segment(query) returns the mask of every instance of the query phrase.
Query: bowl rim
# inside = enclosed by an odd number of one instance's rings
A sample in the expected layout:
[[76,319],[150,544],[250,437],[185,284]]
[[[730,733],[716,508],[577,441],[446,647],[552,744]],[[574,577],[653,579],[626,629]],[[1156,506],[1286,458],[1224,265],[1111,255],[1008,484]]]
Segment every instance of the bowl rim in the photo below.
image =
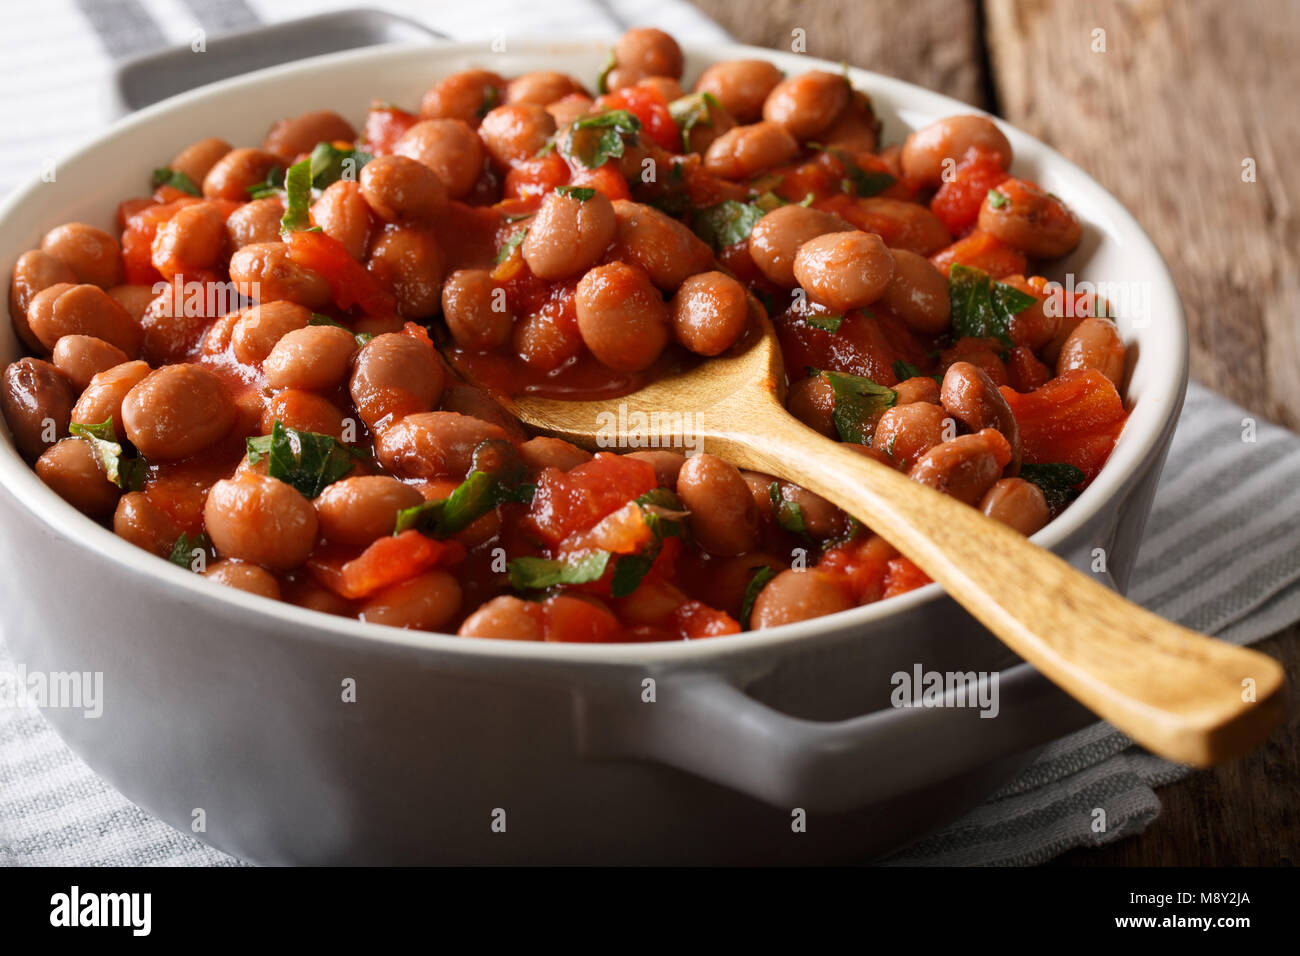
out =
[[[141,550],[71,507],[40,481],[8,440],[0,451],[0,484],[57,534],[75,538],[93,553],[152,579],[157,586],[186,591],[196,601],[217,600],[232,612],[268,616],[286,631],[331,643],[364,641],[353,646],[388,647],[475,658],[510,658],[561,664],[698,663],[775,649],[795,642],[853,630],[907,612],[946,597],[934,582],[902,595],[803,622],[698,641],[592,644],[485,639],[467,640],[452,634],[407,630],[330,615],[224,586],[161,559],[140,560]],[[1081,180],[1091,191],[1085,205],[1100,209],[1150,266],[1149,281],[1174,308],[1167,318],[1170,350],[1163,358],[1139,405],[1160,407],[1138,422],[1139,434],[1115,449],[1095,479],[1065,512],[1030,539],[1048,551],[1062,544],[1108,507],[1114,507],[1160,445],[1180,411],[1187,378],[1188,348],[1185,314],[1169,269],[1158,249],[1125,207],[1081,168],[1029,134],[962,101],[889,76],[854,67],[846,69],[855,86],[873,95],[884,94],[901,109],[937,117],[962,113],[989,115],[1010,139],[1017,158],[1028,154]],[[418,51],[430,60],[491,53],[488,42],[394,43],[307,58],[198,87],[152,105],[110,124],[61,158],[71,163],[110,141],[209,97],[312,76],[339,65],[369,62],[391,68],[393,56]],[[800,54],[735,43],[682,44],[688,58],[726,59],[759,58],[840,72],[844,65]],[[510,55],[557,56],[565,52],[605,52],[613,38],[599,37],[571,41],[511,39]],[[36,175],[0,201],[0,226],[45,183]],[[1126,435],[1135,427],[1132,416],[1125,426]]]

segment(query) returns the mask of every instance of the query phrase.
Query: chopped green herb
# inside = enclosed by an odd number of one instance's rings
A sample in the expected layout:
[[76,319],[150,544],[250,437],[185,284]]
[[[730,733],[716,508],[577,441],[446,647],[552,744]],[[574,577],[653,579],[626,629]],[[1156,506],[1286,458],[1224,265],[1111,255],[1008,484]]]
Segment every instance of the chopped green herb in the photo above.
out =
[[624,153],[626,145],[636,145],[641,125],[639,119],[627,110],[612,110],[579,118],[572,123],[565,138],[564,152],[589,169],[599,168],[611,159],[621,157]]
[[870,445],[872,427],[883,412],[894,405],[898,396],[894,390],[878,384],[868,378],[830,371],[820,372],[832,387],[834,399],[833,421],[841,441]]
[[309,325],[318,326],[329,326],[345,328],[343,324],[328,316],[314,312],[310,314]]
[[993,337],[1009,347],[1013,344],[1009,334],[1010,323],[1014,315],[1034,305],[1037,300],[1032,296],[1004,283],[994,282],[985,271],[954,263],[949,272],[949,293],[954,337]]
[[494,85],[490,85],[484,92],[477,114],[480,119],[493,109],[499,104],[500,94],[498,88]]
[[1020,470],[1020,477],[1039,486],[1043,493],[1052,514],[1056,514],[1067,506],[1081,492],[1077,487],[1086,477],[1082,470],[1068,463],[1057,463],[1039,464],[1023,463]]
[[806,208],[810,207],[815,199],[815,193],[808,192],[798,204],[800,206]]
[[612,46],[608,51],[606,61],[602,70],[598,77],[596,86],[598,93],[603,95],[609,93],[608,84],[608,79],[609,75],[615,68],[617,64],[616,56]]
[[720,103],[711,93],[701,92],[686,95],[671,102],[668,107],[672,119],[679,128],[684,152],[690,152],[690,133],[697,126],[713,126],[712,109],[721,109]]
[[282,167],[274,166],[269,171],[265,180],[252,186],[248,187],[247,191],[250,199],[255,200],[266,198],[277,195],[284,187],[285,171]]
[[778,482],[772,482],[769,486],[769,497],[773,506],[778,525],[785,530],[792,533],[801,535],[806,533],[806,526],[802,510],[799,504],[782,496]]
[[534,211],[503,215],[502,222],[506,224],[510,224],[531,219],[537,214]]
[[124,451],[116,435],[112,416],[97,424],[73,423],[69,425],[69,433],[88,442],[96,459],[104,471],[106,477],[119,487],[129,491],[138,491],[143,487],[147,474],[147,463],[140,457],[129,458],[125,456]]
[[758,565],[751,569],[753,573],[746,588],[741,607],[740,622],[742,629],[749,630],[753,607],[759,594],[766,585],[775,576],[775,572],[769,565]]
[[172,563],[187,570],[193,570],[194,551],[206,552],[211,545],[206,534],[200,533],[192,537],[186,533],[182,533],[174,543],[169,559]]
[[751,204],[766,213],[780,207],[788,204],[785,200],[773,192],[767,191],[758,195],[751,200]]
[[809,326],[834,334],[838,332],[844,320],[844,316],[828,315],[809,315],[805,317],[805,321]]
[[498,265],[506,261],[523,242],[529,229],[525,227],[514,233],[501,248],[497,254],[495,262]]
[[840,185],[844,192],[863,198],[874,196],[887,189],[898,181],[890,173],[876,170],[865,170],[860,167],[849,152],[836,147],[810,142],[808,147],[824,152],[838,160],[845,168],[845,177]]
[[986,197],[989,204],[992,208],[999,209],[1003,208],[1009,201],[1007,196],[995,188],[989,189]]
[[310,157],[311,183],[316,189],[323,189],[340,180],[355,181],[359,178],[361,168],[374,158],[369,152],[353,149],[340,149],[327,142],[321,142],[314,149]]
[[281,233],[286,236],[294,232],[307,229],[310,225],[309,209],[312,196],[312,160],[308,158],[288,168],[285,179],[286,200],[285,211],[281,221]]
[[194,196],[202,196],[201,190],[185,172],[167,167],[162,167],[153,170],[152,182],[154,187],[168,186]]
[[747,239],[755,223],[765,215],[765,210],[753,204],[730,200],[698,210],[693,217],[693,228],[697,235],[712,247],[716,252]]
[[541,590],[563,584],[580,584],[601,579],[612,555],[607,551],[599,550],[557,559],[534,557],[522,557],[511,560],[506,567],[512,587],[521,590]]
[[904,360],[900,359],[894,362],[892,367],[897,380],[902,381],[916,377],[920,377],[923,373],[914,365]]
[[562,185],[557,187],[554,191],[563,196],[574,199],[580,202],[585,202],[593,198],[596,193],[595,188],[585,187],[576,187],[568,185]]
[[308,499],[314,499],[329,485],[343,477],[353,466],[360,453],[328,435],[288,428],[276,419],[271,434],[245,439],[249,464],[256,465],[266,460],[268,475],[290,484]]
[[615,598],[625,597],[633,593],[650,570],[657,555],[648,553],[621,556],[617,559],[611,582],[611,596]]

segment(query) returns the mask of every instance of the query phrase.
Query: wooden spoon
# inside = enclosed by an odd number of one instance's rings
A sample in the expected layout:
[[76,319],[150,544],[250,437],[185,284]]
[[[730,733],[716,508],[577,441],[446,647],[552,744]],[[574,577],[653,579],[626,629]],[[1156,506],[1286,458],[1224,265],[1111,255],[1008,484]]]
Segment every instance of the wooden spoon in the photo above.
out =
[[507,408],[533,429],[591,447],[625,447],[619,404],[649,417],[638,436],[656,447],[682,446],[683,432],[703,450],[746,468],[777,475],[828,499],[887,539],[1014,651],[1084,705],[1154,753],[1181,763],[1203,767],[1241,754],[1260,742],[1283,715],[1284,678],[1281,666],[1267,655],[1200,635],[1146,611],[976,509],[922,485],[811,430],[783,408],[784,373],[780,351],[770,321],[750,342],[682,373],[662,378],[622,398],[598,401],[564,401],[524,396],[500,398]]

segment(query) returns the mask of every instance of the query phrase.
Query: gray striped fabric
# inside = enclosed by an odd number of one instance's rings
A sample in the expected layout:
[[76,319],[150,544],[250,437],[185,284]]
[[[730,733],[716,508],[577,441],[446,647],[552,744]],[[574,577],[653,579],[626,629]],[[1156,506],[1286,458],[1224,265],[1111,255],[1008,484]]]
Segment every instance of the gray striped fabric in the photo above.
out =
[[[1260,422],[1255,443],[1241,442],[1244,411],[1194,383],[1178,428],[1133,582],[1132,596],[1152,610],[1190,626],[1244,644],[1300,620],[1300,437]],[[20,131],[0,149],[0,194],[99,125],[101,119],[85,108],[84,92],[110,64],[109,55],[138,50],[139,36],[185,41],[194,27],[239,26],[353,6],[349,0],[276,0],[273,11],[267,0],[75,0],[87,16],[73,20],[59,4],[27,4],[7,15],[0,41],[0,76],[11,94],[0,101],[0,128]],[[1181,777],[1187,771],[1140,751],[1109,726],[1098,724],[1051,744],[1020,777],[968,816],[885,861],[891,865],[1022,865],[1040,863],[1074,847],[1103,844],[1142,831],[1161,810],[1153,788]],[[35,711],[0,708],[0,862],[9,865],[240,865],[237,861],[150,817],[94,775]],[[718,28],[680,0],[661,0],[648,9],[640,0],[579,0],[545,4],[516,0],[508,3],[375,4],[425,21],[454,37],[485,37],[504,22],[513,34],[604,34],[648,19],[684,39],[710,40],[722,37]],[[1093,810],[1106,810],[1106,831],[1092,833]],[[128,22],[99,15],[107,7],[130,10]],[[0,640],[0,672],[14,666]]]

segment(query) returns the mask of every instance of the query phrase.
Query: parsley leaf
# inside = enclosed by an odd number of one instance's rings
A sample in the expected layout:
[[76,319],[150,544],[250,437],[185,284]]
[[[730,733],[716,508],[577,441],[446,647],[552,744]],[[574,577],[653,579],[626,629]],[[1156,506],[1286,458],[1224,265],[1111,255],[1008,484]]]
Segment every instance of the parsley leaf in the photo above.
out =
[[166,185],[194,196],[202,196],[200,188],[184,172],[166,167],[161,167],[153,171],[152,180],[153,186],[157,188]]
[[268,475],[290,484],[308,499],[314,499],[329,485],[343,477],[353,466],[354,459],[360,457],[359,453],[331,436],[287,428],[277,418],[270,434],[246,439],[249,464],[256,465],[266,459]]
[[765,215],[766,210],[752,203],[745,203],[734,200],[725,200],[720,203],[697,211],[693,218],[693,231],[715,250],[719,251],[747,239],[755,223]]
[[845,176],[841,184],[844,192],[858,197],[865,198],[877,195],[897,182],[896,178],[888,172],[862,169],[848,152],[836,147],[809,142],[808,147],[824,152],[838,160],[844,166]]
[[288,168],[285,178],[286,201],[284,214],[281,221],[281,233],[286,236],[290,233],[307,229],[310,224],[309,208],[312,195],[312,159],[308,158]]
[[563,559],[556,559],[536,557],[522,557],[511,560],[507,566],[510,583],[517,590],[540,590],[563,584],[580,584],[600,579],[605,572],[611,556],[608,551],[599,550],[577,555],[570,555]]
[[834,334],[838,332],[845,317],[836,315],[807,315],[804,320],[809,326]]
[[429,501],[398,512],[394,535],[413,529],[435,538],[443,538],[459,532],[503,502],[530,503],[537,486],[518,482],[527,472],[508,442],[488,439],[475,448],[473,459],[474,468],[466,478],[447,498]]
[[499,265],[505,262],[523,242],[529,229],[525,227],[514,233],[501,248],[498,252],[495,260],[495,264]]
[[88,442],[94,455],[108,479],[127,491],[139,491],[144,487],[148,466],[144,459],[139,457],[127,458],[116,435],[112,415],[103,422],[96,424],[73,423],[69,425],[69,433]]
[[741,607],[740,622],[742,629],[747,631],[751,629],[750,621],[754,604],[760,592],[775,575],[774,569],[767,565],[759,565],[751,569],[753,573],[746,588]]
[[617,62],[614,49],[611,47],[608,51],[607,58],[602,70],[597,79],[597,89],[598,93],[603,95],[609,93],[608,84],[608,78],[611,72],[615,69]]
[[276,195],[284,188],[285,176],[285,170],[278,166],[273,166],[269,171],[264,181],[248,187],[247,192],[250,200],[257,200]]
[[206,552],[210,546],[209,539],[205,533],[200,533],[192,537],[186,533],[182,533],[174,543],[169,559],[172,563],[187,570],[194,570],[193,564],[195,551]]
[[769,496],[773,506],[778,525],[785,530],[792,533],[802,535],[806,533],[806,526],[800,505],[796,502],[787,499],[782,496],[778,482],[773,482],[768,486]]
[[841,441],[870,445],[871,428],[883,412],[894,405],[898,396],[894,390],[878,384],[868,378],[830,371],[824,371],[820,373],[832,387],[834,398],[833,421]]
[[635,591],[652,566],[657,554],[646,553],[620,556],[615,565],[614,573],[611,579],[611,596],[615,598],[626,597]]
[[611,159],[621,157],[627,144],[636,145],[641,127],[639,119],[627,110],[612,110],[580,118],[571,124],[565,137],[564,152],[589,169],[599,168]]
[[594,197],[596,189],[588,187],[576,187],[568,185],[562,185],[555,188],[555,192],[563,196],[575,199],[582,203]]
[[1012,316],[1036,304],[1037,298],[1009,285],[992,281],[987,272],[955,263],[949,272],[949,293],[954,337],[993,337],[1007,346],[1013,345],[1008,333]]
[[995,188],[990,188],[987,193],[986,198],[990,206],[995,209],[1002,209],[1009,201],[1007,196]]
[[318,189],[323,189],[340,180],[357,181],[361,168],[374,158],[370,153],[355,149],[340,149],[327,142],[320,142],[313,150],[310,157],[311,185]]
[[686,95],[670,102],[668,108],[671,117],[680,130],[683,152],[690,152],[689,138],[691,131],[698,125],[713,127],[712,108],[722,109],[720,103],[711,93],[701,92]]
[[1023,463],[1020,470],[1020,477],[1039,486],[1053,515],[1069,505],[1080,492],[1077,486],[1085,480],[1085,473],[1077,467],[1067,463],[1032,464]]

